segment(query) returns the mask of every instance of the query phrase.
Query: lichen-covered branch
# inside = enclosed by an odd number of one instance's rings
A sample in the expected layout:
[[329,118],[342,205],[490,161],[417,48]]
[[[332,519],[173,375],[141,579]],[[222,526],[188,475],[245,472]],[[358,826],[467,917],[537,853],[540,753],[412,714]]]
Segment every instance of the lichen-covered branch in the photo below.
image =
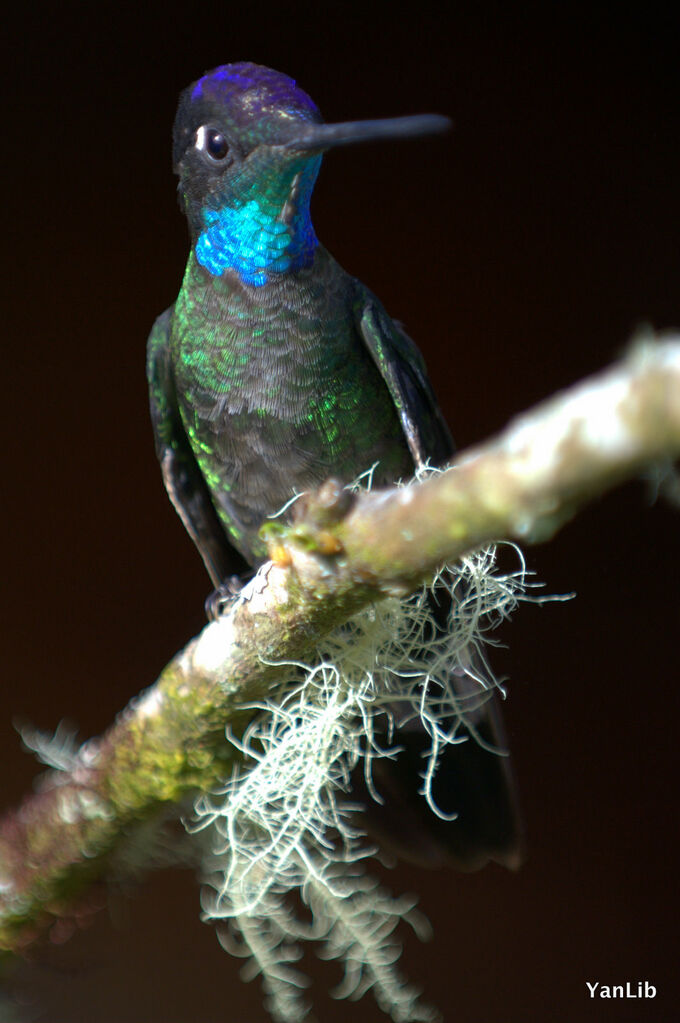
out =
[[514,420],[497,438],[461,453],[448,473],[394,493],[363,494],[336,533],[357,578],[378,581],[381,587],[412,588],[430,569],[494,538],[512,539],[523,545],[546,541],[585,504],[625,479],[637,476],[645,466],[677,458],[680,448],[680,338],[676,335],[657,345],[645,341],[637,344],[623,361],[606,371],[560,393]]
[[352,495],[332,482],[297,503],[293,526],[269,535],[272,557],[232,605],[172,660],[153,687],[132,702],[103,738],[86,743],[60,771],[51,773],[39,792],[0,822],[0,950],[16,952],[83,910],[83,898],[94,882],[105,878],[136,831],[168,815],[198,791],[208,791],[229,775],[235,749],[225,741],[225,726],[238,731],[248,715],[242,705],[265,694],[277,677],[276,662],[310,656],[320,638],[368,603],[388,594],[409,592],[441,565],[490,540],[508,538],[531,544],[547,539],[586,502],[648,465],[680,455],[680,337],[638,345],[620,365],[548,401],[515,421],[497,438],[461,455],[449,472],[405,488]]

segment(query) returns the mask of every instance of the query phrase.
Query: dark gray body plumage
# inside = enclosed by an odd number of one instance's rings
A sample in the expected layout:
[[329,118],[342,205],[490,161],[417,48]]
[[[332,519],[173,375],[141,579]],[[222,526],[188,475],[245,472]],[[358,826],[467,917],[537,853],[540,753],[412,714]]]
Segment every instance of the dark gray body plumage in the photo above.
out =
[[160,462],[180,458],[193,483],[193,533],[216,586],[230,557],[226,546],[217,572],[209,566],[216,556],[206,557],[202,518],[213,519],[209,504],[220,519],[225,537],[217,545],[232,544],[249,563],[258,563],[266,553],[257,532],[265,519],[279,511],[294,493],[312,489],[333,474],[347,483],[376,464],[375,482],[382,485],[412,476],[415,465],[443,462],[452,452],[452,442],[431,390],[421,358],[412,342],[388,317],[378,300],[358,281],[346,274],[321,246],[311,268],[283,278],[265,289],[247,286],[230,274],[216,280],[192,259],[177,304],[157,321],[148,346],[152,407]]

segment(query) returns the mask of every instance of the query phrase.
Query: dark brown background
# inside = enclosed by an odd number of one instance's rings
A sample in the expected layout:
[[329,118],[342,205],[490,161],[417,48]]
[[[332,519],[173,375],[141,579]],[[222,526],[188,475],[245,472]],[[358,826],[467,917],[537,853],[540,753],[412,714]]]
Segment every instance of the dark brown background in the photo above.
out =
[[[143,345],[153,319],[176,295],[187,250],[170,168],[170,130],[178,91],[206,69],[229,60],[252,59],[289,73],[315,98],[328,120],[438,110],[457,122],[451,138],[338,152],[328,156],[315,199],[316,231],[341,263],[368,283],[419,341],[457,441],[462,447],[498,429],[516,412],[616,357],[639,322],[680,327],[677,253],[679,155],[676,26],[645,3],[608,18],[604,6],[455,4],[447,26],[439,19],[445,5],[416,4],[407,18],[389,4],[231,4],[180,7],[106,4],[27,10],[12,27],[3,119],[5,252],[3,424],[3,664],[0,714],[3,802],[11,804],[30,788],[36,769],[11,727],[15,715],[51,730],[65,716],[86,736],[97,734],[199,626],[208,581],[164,494],[154,457],[146,404]],[[510,678],[507,719],[521,785],[529,845],[526,865],[515,875],[493,868],[469,877],[401,868],[388,877],[393,891],[416,890],[437,934],[430,947],[408,939],[403,966],[455,1023],[670,1021],[677,1005],[677,696],[679,615],[677,516],[638,483],[608,497],[527,558],[549,592],[578,591],[571,604],[523,608],[504,632],[497,664]],[[117,895],[92,927],[21,978],[50,1023],[265,1021],[258,985],[240,985],[237,968],[198,919],[198,894],[188,874],[153,876],[131,901]],[[379,1019],[370,997],[353,1006],[324,998],[337,970],[311,961],[320,1016],[328,1023]],[[655,1002],[591,1002],[584,983],[649,980],[659,991]]]

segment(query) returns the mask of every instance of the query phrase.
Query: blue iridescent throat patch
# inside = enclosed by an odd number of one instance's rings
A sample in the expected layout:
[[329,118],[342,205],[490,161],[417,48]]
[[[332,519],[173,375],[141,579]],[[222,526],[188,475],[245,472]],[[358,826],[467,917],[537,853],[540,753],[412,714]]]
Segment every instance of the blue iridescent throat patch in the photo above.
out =
[[308,214],[302,222],[297,220],[289,225],[271,217],[271,212],[263,209],[256,200],[252,199],[237,208],[226,206],[218,210],[203,210],[204,230],[199,237],[195,249],[198,262],[214,276],[220,276],[227,269],[236,270],[243,282],[255,286],[262,286],[269,281],[273,273],[281,273],[297,269],[309,263],[318,243]]

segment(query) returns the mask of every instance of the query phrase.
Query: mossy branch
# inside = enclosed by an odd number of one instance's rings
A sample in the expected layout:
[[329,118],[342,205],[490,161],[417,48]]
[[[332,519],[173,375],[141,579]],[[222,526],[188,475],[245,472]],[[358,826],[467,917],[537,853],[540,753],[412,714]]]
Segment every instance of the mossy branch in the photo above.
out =
[[640,342],[621,363],[548,401],[513,422],[500,436],[461,455],[449,472],[410,487],[351,495],[332,481],[297,504],[293,526],[271,533],[271,558],[218,621],[210,624],[170,662],[154,685],[133,701],[104,736],[83,745],[66,770],[50,773],[39,791],[0,822],[0,949],[15,954],[87,910],[87,897],[94,883],[109,876],[131,834],[171,814],[199,790],[208,791],[229,775],[234,752],[224,739],[225,726],[237,732],[246,715],[243,704],[265,694],[278,675],[274,662],[309,657],[320,638],[368,603],[389,594],[408,593],[445,562],[452,562],[480,544],[507,537],[528,545],[547,540],[588,501],[647,467],[680,455],[680,336]]

